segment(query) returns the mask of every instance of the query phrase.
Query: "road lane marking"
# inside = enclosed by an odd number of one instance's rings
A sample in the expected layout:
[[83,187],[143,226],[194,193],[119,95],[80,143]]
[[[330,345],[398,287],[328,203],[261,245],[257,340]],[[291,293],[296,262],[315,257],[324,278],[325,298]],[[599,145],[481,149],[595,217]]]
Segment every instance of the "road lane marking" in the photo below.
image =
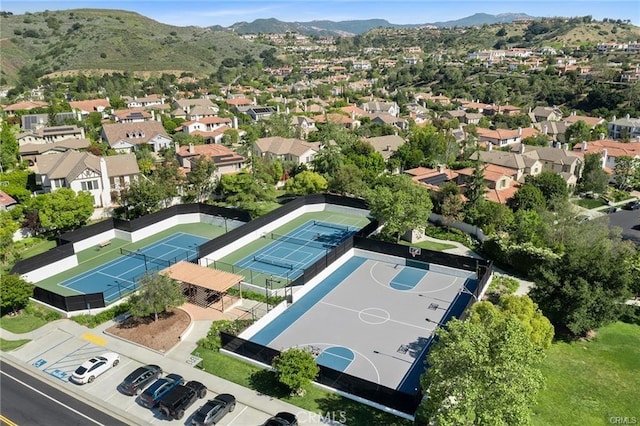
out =
[[35,388],[22,381],[3,371],[0,371],[0,374],[4,375],[10,378],[33,391],[44,397],[73,412],[84,418],[97,425],[106,426],[96,421],[90,417],[63,403],[46,394]]
[[237,413],[237,414],[228,424],[228,425],[232,425],[235,420],[249,407],[247,406],[245,406],[241,411]]
[[9,419],[3,415],[0,414],[0,421],[7,424],[7,426],[18,426],[17,423],[14,422]]

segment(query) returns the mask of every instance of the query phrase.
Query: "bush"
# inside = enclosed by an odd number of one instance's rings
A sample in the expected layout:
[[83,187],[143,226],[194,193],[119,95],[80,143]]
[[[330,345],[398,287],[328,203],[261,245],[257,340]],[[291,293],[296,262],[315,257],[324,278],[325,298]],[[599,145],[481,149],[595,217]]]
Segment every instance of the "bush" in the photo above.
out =
[[253,320],[237,320],[233,321],[227,320],[214,321],[206,337],[198,341],[198,346],[199,346],[205,349],[217,351],[221,348],[220,332],[225,332],[230,334],[237,335],[253,323]]
[[83,314],[81,315],[71,317],[71,319],[80,324],[90,328],[94,328],[99,325],[103,323],[113,319],[119,316],[128,312],[130,308],[130,304],[125,302],[113,307],[106,310],[96,315]]
[[[243,290],[242,292],[242,296],[244,299],[248,299],[260,302],[265,303],[267,302],[267,298],[265,294],[251,291]],[[285,298],[284,296],[269,296],[268,301],[270,305],[276,305],[282,302]],[[240,292],[235,288],[231,288],[227,290],[228,294],[235,296],[239,296]]]
[[40,318],[47,322],[48,322],[60,319],[62,316],[59,312],[49,309],[38,304],[31,302],[33,303],[28,303],[24,309],[24,312],[38,318]]

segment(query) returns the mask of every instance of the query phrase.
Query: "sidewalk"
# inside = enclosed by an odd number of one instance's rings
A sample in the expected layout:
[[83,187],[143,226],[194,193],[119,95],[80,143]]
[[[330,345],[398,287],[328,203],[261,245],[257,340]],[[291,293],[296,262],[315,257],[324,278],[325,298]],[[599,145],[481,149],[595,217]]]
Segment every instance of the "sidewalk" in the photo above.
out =
[[228,381],[193,367],[186,362],[195,348],[197,340],[205,336],[211,326],[211,321],[195,321],[192,329],[185,339],[165,354],[160,353],[104,333],[114,322],[110,321],[92,329],[82,326],[71,320],[65,319],[49,323],[38,329],[28,333],[16,334],[0,328],[0,337],[11,340],[28,339],[33,341],[11,352],[2,352],[2,357],[14,362],[17,367],[39,377],[59,388],[69,391],[82,400],[109,412],[113,413],[114,417],[128,417],[129,421],[140,424],[149,423],[128,412],[123,412],[122,408],[105,401],[96,401],[88,397],[83,387],[68,387],[60,386],[60,381],[30,364],[35,353],[41,353],[53,348],[63,347],[67,344],[64,336],[71,336],[78,339],[87,334],[96,335],[107,340],[103,349],[116,352],[125,357],[143,364],[156,364],[161,366],[165,372],[177,373],[190,380],[198,380],[205,384],[209,390],[217,394],[224,393],[232,393],[239,403],[264,413],[264,419],[281,411],[291,412],[306,419],[313,419],[319,416],[303,409]]

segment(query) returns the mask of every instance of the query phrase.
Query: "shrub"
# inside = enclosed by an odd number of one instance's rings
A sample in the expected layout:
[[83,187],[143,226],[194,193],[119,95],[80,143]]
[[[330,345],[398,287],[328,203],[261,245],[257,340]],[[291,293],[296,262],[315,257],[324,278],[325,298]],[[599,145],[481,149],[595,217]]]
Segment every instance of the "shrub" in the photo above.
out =
[[206,337],[198,341],[199,346],[205,349],[217,351],[221,348],[220,332],[225,332],[230,334],[237,335],[253,323],[253,320],[237,320],[233,321],[227,320],[213,321],[213,323]]
[[80,324],[90,328],[94,328],[99,325],[103,323],[113,319],[119,316],[128,312],[130,308],[130,304],[125,302],[113,307],[106,310],[98,314],[94,315],[84,314],[76,316],[71,317],[71,319]]

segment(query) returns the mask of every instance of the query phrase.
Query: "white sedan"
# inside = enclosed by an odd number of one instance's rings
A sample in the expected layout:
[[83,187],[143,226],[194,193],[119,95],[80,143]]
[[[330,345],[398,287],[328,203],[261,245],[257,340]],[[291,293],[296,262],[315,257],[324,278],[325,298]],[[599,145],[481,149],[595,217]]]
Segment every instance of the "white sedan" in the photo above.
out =
[[85,362],[75,370],[70,379],[72,381],[79,384],[91,383],[97,377],[112,367],[117,366],[120,360],[119,354],[110,352],[101,355],[93,357]]

